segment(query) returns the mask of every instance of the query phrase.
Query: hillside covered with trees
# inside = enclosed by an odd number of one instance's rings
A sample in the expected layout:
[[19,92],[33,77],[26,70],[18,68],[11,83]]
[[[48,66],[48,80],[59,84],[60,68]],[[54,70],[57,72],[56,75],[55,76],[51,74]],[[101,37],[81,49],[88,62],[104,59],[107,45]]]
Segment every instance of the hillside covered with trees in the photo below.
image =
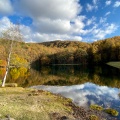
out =
[[[120,61],[120,36],[115,36],[117,37],[109,38],[104,40],[100,40],[92,43],[88,43],[75,41],[56,41],[40,43],[30,43],[18,42],[14,41],[11,57],[11,60],[10,65],[19,66],[26,66],[30,65],[34,67],[40,65],[62,64],[102,64],[111,61]],[[11,40],[0,39],[0,66],[6,66],[6,62],[8,57],[9,50],[11,42]]]

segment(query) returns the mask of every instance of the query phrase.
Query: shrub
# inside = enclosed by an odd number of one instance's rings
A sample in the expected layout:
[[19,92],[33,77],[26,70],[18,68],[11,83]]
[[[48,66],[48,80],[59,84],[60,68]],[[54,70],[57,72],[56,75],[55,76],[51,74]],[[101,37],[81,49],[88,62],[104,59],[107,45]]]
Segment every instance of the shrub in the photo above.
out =
[[118,116],[119,112],[117,110],[110,108],[106,109],[105,108],[105,112],[112,115],[113,116]]
[[90,115],[89,118],[89,120],[99,120],[98,117],[99,116],[94,115]]
[[95,104],[94,105],[90,105],[90,108],[96,110],[100,111],[103,110],[103,107]]

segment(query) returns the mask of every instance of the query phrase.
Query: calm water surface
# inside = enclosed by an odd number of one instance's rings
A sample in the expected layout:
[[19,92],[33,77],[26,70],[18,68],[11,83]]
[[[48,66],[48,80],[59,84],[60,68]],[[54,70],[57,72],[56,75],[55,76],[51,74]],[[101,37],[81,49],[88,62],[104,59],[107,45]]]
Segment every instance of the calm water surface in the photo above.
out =
[[[70,98],[71,98],[76,105],[81,106],[87,107],[91,105],[92,104],[97,104],[103,106],[105,108],[110,108],[108,107],[114,108],[120,112],[120,99],[118,95],[118,94],[120,91],[120,90],[116,88],[112,88],[105,86],[101,86],[91,83],[85,83],[85,84],[69,86],[43,86],[45,85],[37,86],[33,86],[32,88],[40,89],[49,91],[53,93],[60,94],[65,97]],[[119,118],[120,120],[120,117]]]
[[[76,66],[45,66],[38,69],[40,70],[35,70],[31,69],[24,72],[23,71],[21,76],[19,69],[17,74],[13,74],[15,73],[13,72],[18,70],[11,70],[11,71],[7,79],[7,82],[15,82],[24,87],[31,87],[38,89],[47,90],[53,93],[61,94],[61,95],[72,99],[75,104],[80,106],[84,106],[88,107],[91,104],[96,104],[101,105],[105,108],[110,107],[115,109],[119,111],[120,113],[120,99],[118,94],[120,93],[120,70],[109,66],[98,66],[94,67]],[[120,116],[119,115],[118,120],[120,120]]]

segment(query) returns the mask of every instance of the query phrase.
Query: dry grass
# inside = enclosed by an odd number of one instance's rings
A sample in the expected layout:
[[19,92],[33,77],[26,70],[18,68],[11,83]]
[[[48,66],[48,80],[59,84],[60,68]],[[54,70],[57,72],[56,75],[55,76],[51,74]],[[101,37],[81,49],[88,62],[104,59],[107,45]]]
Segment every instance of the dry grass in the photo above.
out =
[[107,64],[109,65],[120,69],[120,62],[108,62]]
[[69,107],[65,105],[69,103],[69,100],[63,98],[59,96],[54,95],[48,92],[40,91],[39,92],[31,89],[25,89],[20,87],[16,87],[12,88],[13,87],[9,87],[5,88],[0,88],[0,110],[1,118],[3,118],[8,114],[13,118],[14,118],[17,120],[50,120],[50,114],[54,113],[58,113],[62,116],[68,116],[73,119],[73,117],[71,114],[72,111],[70,107]]

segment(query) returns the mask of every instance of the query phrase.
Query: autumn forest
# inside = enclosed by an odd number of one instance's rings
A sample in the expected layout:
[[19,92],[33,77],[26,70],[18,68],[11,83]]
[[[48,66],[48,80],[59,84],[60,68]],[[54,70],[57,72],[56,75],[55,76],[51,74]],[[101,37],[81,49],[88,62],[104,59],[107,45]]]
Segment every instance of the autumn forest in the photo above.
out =
[[[13,66],[25,66],[23,67],[31,66],[36,67],[34,66],[42,65],[61,64],[81,64],[85,65],[86,64],[93,65],[98,64],[102,64],[106,63],[110,61],[119,61],[120,59],[120,36],[115,36],[117,37],[109,38],[104,40],[100,40],[92,43],[88,43],[75,41],[55,41],[40,43],[30,43],[18,42],[14,41],[11,57],[11,61],[10,65]],[[11,40],[0,39],[0,66],[6,66],[6,62],[8,57],[9,50],[11,42]]]

